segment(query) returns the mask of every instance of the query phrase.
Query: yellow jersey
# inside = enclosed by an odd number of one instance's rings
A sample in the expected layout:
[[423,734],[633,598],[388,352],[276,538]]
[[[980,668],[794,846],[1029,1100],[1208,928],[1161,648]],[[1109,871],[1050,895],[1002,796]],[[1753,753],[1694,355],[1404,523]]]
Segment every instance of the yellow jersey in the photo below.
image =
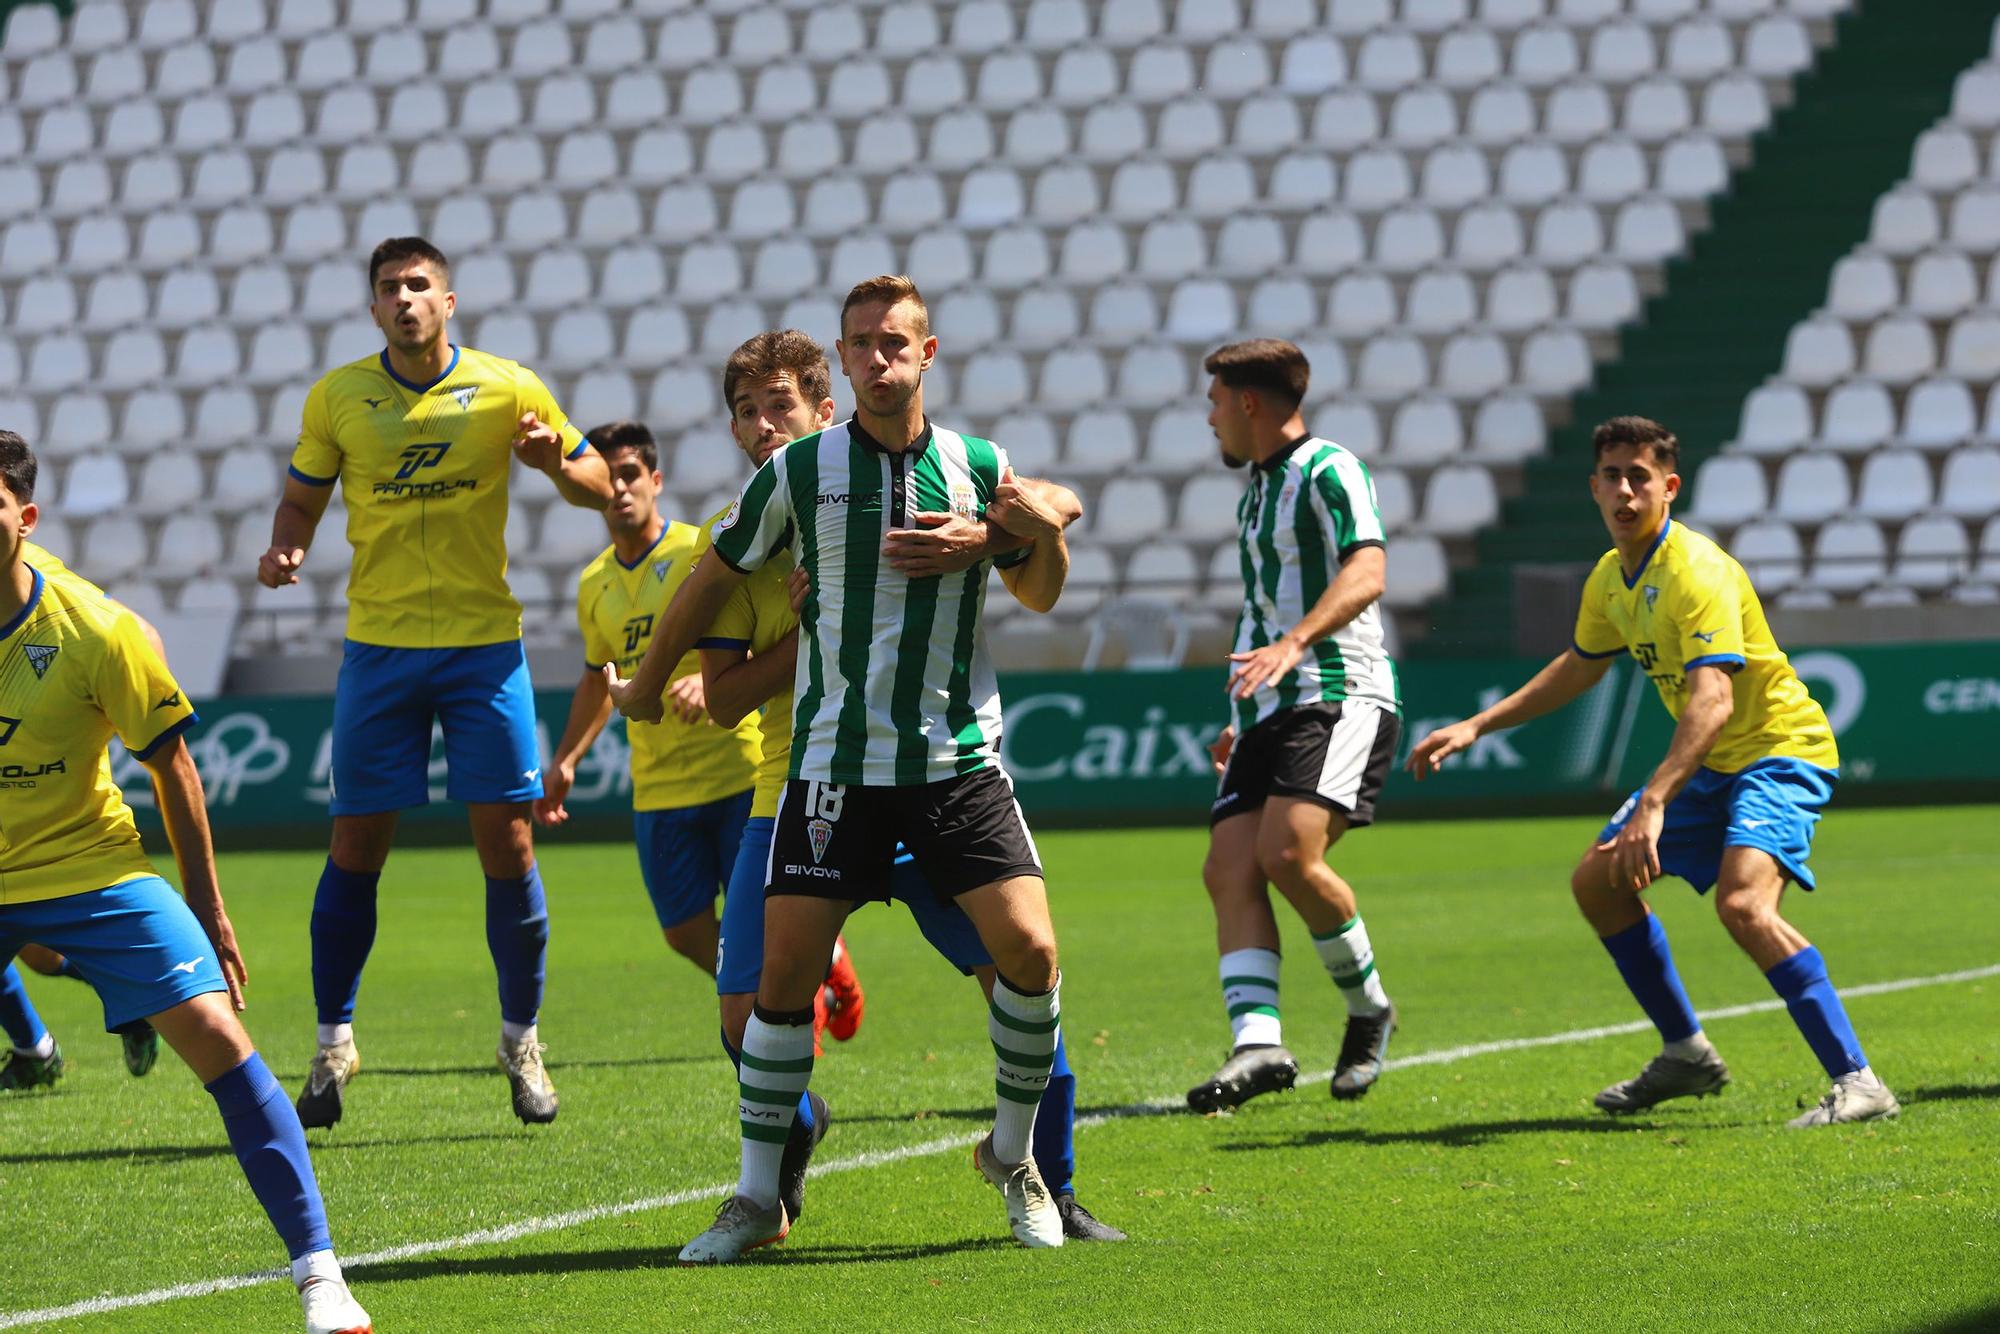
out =
[[99,596],[105,596],[102,589],[67,566],[59,557],[29,540],[22,543],[22,560],[45,575],[58,577],[74,581],[90,593]]
[[342,485],[354,562],[348,584],[347,637],[363,644],[417,648],[471,647],[520,638],[521,608],[508,589],[505,534],[513,439],[520,417],[530,411],[561,434],[568,458],[588,447],[537,375],[515,362],[467,348],[454,348],[451,363],[437,380],[423,386],[403,380],[390,368],[386,351],[335,369],[316,382],[306,398],[290,475],[311,486]]
[[[791,606],[788,579],[795,560],[786,550],[771,557],[737,587],[696,648],[728,649],[758,654],[767,652],[796,627],[799,621]],[[793,689],[787,689],[764,704],[762,711],[762,754],[757,769],[751,817],[774,817],[789,774],[793,737]],[[729,511],[725,509],[700,526],[697,555],[709,548],[714,527]]]
[[[630,676],[643,658],[655,627],[688,574],[704,542],[701,528],[669,521],[652,550],[628,567],[609,547],[585,568],[579,580],[578,617],[590,668],[616,661],[622,675]],[[669,712],[660,724],[628,723],[635,810],[669,810],[701,805],[743,792],[752,786],[759,757],[759,720],[753,713],[728,730],[707,719],[690,725]],[[673,668],[670,681],[699,673],[699,658],[692,650]]]
[[1604,554],[1586,581],[1574,635],[1574,649],[1585,658],[1602,658],[1628,651],[1653,681],[1668,712],[1678,720],[1687,699],[1685,672],[1705,664],[1733,669],[1734,711],[1703,762],[1706,768],[1732,774],[1768,757],[1796,758],[1829,770],[1838,768],[1838,752],[1828,720],[1775,642],[1756,592],[1740,564],[1710,539],[1668,519],[1636,574],[1626,578],[1616,549]]
[[113,733],[142,761],[198,720],[194,708],[143,635],[138,619],[72,575],[45,573],[31,564],[33,587],[28,605],[0,630],[0,904],[24,903],[90,892],[157,874],[144,852],[132,813],[111,776],[107,744]]

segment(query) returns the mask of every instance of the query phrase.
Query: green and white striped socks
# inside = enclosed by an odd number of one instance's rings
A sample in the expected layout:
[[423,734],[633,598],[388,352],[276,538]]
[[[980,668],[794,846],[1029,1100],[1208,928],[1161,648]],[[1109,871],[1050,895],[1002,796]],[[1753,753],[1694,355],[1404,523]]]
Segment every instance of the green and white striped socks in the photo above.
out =
[[741,1164],[737,1192],[767,1208],[778,1200],[781,1158],[796,1116],[800,1096],[808,1085],[814,1063],[812,1010],[775,1014],[757,1006],[748,1021],[740,1054],[739,1111],[741,1142]]
[[1281,957],[1277,951],[1258,948],[1248,948],[1225,952],[1219,962],[1221,985],[1236,1048],[1282,1045],[1279,1006],[1279,984]]
[[1351,1016],[1374,1016],[1388,1008],[1389,1002],[1374,963],[1374,956],[1366,928],[1361,917],[1357,915],[1325,937],[1314,933],[1315,946],[1328,972],[1339,988]]
[[1046,993],[1026,996],[996,975],[990,1008],[989,1031],[996,1058],[996,1115],[992,1139],[994,1156],[1004,1164],[1019,1163],[1027,1158],[1037,1107],[1049,1081],[1059,1034],[1059,981]]

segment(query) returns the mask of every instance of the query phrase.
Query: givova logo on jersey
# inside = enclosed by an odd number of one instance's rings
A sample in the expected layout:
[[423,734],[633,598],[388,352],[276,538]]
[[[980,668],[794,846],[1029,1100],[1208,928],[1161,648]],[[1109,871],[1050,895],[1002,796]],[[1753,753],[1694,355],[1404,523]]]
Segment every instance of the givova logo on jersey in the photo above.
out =
[[625,639],[624,648],[627,653],[635,652],[652,633],[654,621],[653,614],[645,614],[630,618],[624,623]]

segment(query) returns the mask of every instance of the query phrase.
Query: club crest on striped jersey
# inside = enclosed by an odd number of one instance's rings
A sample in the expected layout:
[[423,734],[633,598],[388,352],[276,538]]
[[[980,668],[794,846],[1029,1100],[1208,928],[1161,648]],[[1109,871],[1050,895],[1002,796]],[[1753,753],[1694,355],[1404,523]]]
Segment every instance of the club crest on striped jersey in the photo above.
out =
[[742,508],[742,499],[740,494],[732,503],[729,509],[716,524],[713,531],[718,534],[732,528],[740,516]]
[[980,507],[977,491],[970,482],[953,482],[949,488],[949,506],[952,512],[968,519],[975,519],[979,517]]
[[807,822],[807,832],[812,851],[815,865],[822,863],[834,831],[833,824],[822,818],[815,817]]
[[29,643],[23,645],[23,651],[37,679],[44,679],[59,651],[59,647]]

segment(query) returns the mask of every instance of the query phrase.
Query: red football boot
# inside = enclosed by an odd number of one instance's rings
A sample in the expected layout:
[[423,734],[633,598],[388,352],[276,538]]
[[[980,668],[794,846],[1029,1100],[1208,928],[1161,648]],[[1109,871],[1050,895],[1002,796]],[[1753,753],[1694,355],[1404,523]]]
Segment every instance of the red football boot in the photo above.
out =
[[865,1004],[865,995],[842,937],[836,939],[832,962],[821,991],[829,1010],[827,1028],[835,1039],[846,1042],[855,1035],[862,1022]]

